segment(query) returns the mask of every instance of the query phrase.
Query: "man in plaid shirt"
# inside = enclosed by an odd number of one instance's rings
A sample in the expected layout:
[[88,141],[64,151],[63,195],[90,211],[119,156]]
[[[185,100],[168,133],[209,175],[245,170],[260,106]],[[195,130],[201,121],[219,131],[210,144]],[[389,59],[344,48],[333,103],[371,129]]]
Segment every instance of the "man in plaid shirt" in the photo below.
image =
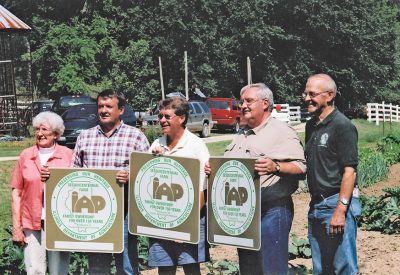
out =
[[[79,167],[90,168],[119,169],[116,175],[117,182],[127,184],[129,180],[129,160],[131,151],[140,151],[147,152],[149,147],[148,141],[145,135],[138,129],[125,124],[119,119],[123,113],[126,100],[124,95],[116,90],[108,89],[101,92],[97,98],[99,121],[99,125],[89,129],[82,131],[77,140],[73,157],[73,167]],[[124,252],[121,254],[115,254],[115,261],[118,274],[135,274],[134,269],[130,262],[130,258],[137,259],[136,237],[128,234],[127,220],[128,200],[128,189],[126,185],[124,196],[124,214],[125,218],[124,235]],[[111,254],[107,253],[88,253],[89,261],[89,274],[111,274]],[[131,251],[127,248],[130,247]]]

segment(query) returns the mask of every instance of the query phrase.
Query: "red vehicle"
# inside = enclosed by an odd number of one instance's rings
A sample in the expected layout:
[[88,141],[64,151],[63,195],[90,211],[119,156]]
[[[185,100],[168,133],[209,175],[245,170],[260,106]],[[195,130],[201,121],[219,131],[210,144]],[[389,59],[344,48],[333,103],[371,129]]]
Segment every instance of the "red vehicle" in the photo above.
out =
[[240,117],[241,112],[238,104],[238,100],[230,98],[207,98],[206,102],[210,110],[212,117],[213,122],[214,120],[214,127],[221,129],[233,129],[236,133],[239,129],[241,124]]

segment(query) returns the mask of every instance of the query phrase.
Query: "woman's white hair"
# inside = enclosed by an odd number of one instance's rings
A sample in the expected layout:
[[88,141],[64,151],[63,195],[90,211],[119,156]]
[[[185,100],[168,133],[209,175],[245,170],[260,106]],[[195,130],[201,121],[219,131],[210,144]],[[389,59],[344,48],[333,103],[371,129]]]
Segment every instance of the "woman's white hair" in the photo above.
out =
[[40,124],[44,124],[44,123],[48,124],[52,131],[56,133],[59,137],[62,135],[65,129],[64,123],[62,118],[57,114],[53,112],[49,111],[39,113],[36,117],[33,118],[32,124],[34,128],[36,128],[40,126]]
[[259,99],[267,99],[269,103],[269,107],[267,111],[272,112],[274,104],[273,94],[271,90],[263,83],[256,83],[254,84],[250,84],[245,86],[241,89],[240,94],[241,95],[248,89],[253,88],[257,88],[257,95]]

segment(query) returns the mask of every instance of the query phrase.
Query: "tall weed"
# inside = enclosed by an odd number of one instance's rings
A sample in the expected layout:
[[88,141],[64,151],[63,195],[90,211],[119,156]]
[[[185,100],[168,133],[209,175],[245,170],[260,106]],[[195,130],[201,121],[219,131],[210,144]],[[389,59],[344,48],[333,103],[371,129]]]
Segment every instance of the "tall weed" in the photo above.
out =
[[383,155],[371,149],[365,149],[360,152],[359,163],[357,170],[357,179],[358,185],[360,189],[367,187],[386,178],[388,173],[388,166]]

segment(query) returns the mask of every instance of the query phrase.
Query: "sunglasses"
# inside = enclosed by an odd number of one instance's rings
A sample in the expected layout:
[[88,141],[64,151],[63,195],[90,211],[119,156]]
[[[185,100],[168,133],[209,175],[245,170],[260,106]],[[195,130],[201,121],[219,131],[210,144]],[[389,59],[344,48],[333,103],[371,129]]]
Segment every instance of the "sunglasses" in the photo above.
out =
[[158,118],[160,121],[163,117],[167,120],[170,120],[178,115],[173,115],[163,114],[159,113],[161,114],[158,114]]

